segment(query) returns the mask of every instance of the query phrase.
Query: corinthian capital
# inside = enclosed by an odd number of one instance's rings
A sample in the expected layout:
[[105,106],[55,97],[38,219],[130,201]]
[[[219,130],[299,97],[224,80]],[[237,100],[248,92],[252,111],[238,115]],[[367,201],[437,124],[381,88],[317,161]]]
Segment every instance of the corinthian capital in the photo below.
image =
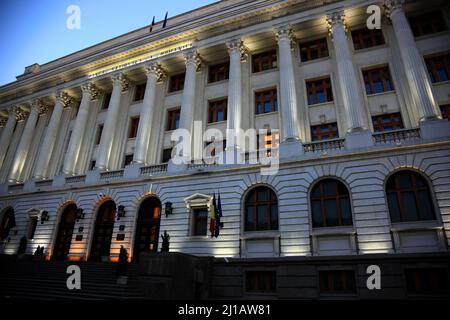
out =
[[8,119],[7,117],[0,116],[0,127],[4,127],[5,126]]
[[332,12],[328,14],[327,13],[326,21],[330,36],[332,36],[333,32],[336,27],[343,27],[346,32],[347,32],[347,28],[345,22],[345,16],[344,11],[340,10],[338,11]]
[[99,95],[100,95],[100,91],[93,83],[89,82],[87,83],[86,83],[81,86],[82,94],[89,94],[90,96],[91,101],[97,100]]
[[385,0],[384,2],[385,14],[388,19],[390,19],[391,15],[395,10],[402,9],[404,2],[404,0]]
[[248,51],[243,42],[241,39],[233,39],[226,42],[226,44],[227,48],[230,55],[234,52],[238,52],[240,54],[240,58],[242,62],[246,61],[246,60],[248,56]]
[[43,103],[40,99],[34,99],[31,103],[31,110],[37,112],[39,116],[46,114],[48,109],[48,106]]
[[9,116],[15,116],[16,120],[19,122],[25,120],[27,113],[19,106],[13,106],[8,109]]
[[280,42],[281,41],[288,41],[290,45],[292,50],[294,49],[295,45],[295,38],[290,25],[283,25],[285,26],[276,27],[274,31],[275,33],[276,40],[279,44]]
[[126,75],[122,73],[119,73],[112,76],[113,85],[121,85],[121,90],[122,92],[126,92],[128,89],[130,85],[130,82]]
[[62,91],[58,91],[56,94],[56,101],[57,103],[61,103],[63,106],[63,108],[66,108],[70,106],[74,100],[73,98],[69,96],[66,92]]
[[157,83],[163,81],[166,76],[166,72],[165,71],[158,62],[150,62],[145,68],[147,76],[153,75],[156,76]]
[[200,71],[201,65],[202,63],[201,58],[197,51],[195,50],[189,50],[184,53],[184,55],[186,66],[190,65],[188,64],[192,64],[195,66],[196,70],[196,71]]

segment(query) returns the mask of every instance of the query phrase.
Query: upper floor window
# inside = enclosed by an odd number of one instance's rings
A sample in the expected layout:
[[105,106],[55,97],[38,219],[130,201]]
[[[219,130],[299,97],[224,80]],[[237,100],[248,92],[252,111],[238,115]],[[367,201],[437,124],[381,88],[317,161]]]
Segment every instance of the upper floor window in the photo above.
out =
[[214,141],[216,140],[209,142],[205,142],[206,154],[206,156],[209,156],[214,157],[220,153],[221,152],[225,150],[226,146],[226,139],[222,139],[224,140],[220,140]]
[[450,104],[446,104],[448,105],[441,105],[440,108],[443,120],[444,119],[448,119],[450,122]]
[[357,50],[368,48],[384,44],[385,43],[383,35],[381,29],[375,29],[371,30],[366,28],[361,28],[363,29],[354,30],[351,32],[353,43],[354,49]]
[[162,163],[168,163],[171,158],[172,158],[172,154],[173,148],[166,148],[164,149],[163,150],[162,159]]
[[129,155],[125,155],[124,160],[124,166],[126,166],[132,163],[134,155],[132,154],[127,154]]
[[212,123],[227,120],[227,99],[223,99],[219,100],[209,101],[208,119],[208,123]]
[[197,208],[193,209],[193,224],[192,235],[195,236],[205,236],[207,235],[208,215],[208,211],[206,207],[204,208]]
[[333,101],[333,97],[330,78],[325,78],[317,80],[310,80],[306,81],[307,92],[308,100],[308,104],[311,105]]
[[229,64],[227,61],[226,63],[222,63],[210,66],[209,69],[209,83],[215,82],[228,79],[229,77]]
[[347,226],[352,226],[352,217],[349,194],[348,190],[344,184],[338,180],[329,178],[320,181],[312,188],[311,193],[312,223],[313,227],[324,227]]
[[33,217],[29,217],[29,223],[27,233],[27,238],[30,239],[34,239],[35,233],[37,227],[38,221],[38,217],[34,216]]
[[385,114],[376,116],[372,116],[372,120],[374,131],[375,132],[380,132],[394,130],[403,129],[404,127],[402,120],[401,114],[399,113],[393,113],[389,114]]
[[374,94],[383,92],[392,91],[393,87],[390,74],[388,67],[380,67],[378,68],[374,68],[363,71],[363,75],[365,84],[366,92],[368,94]]
[[328,49],[327,42],[326,38],[322,38],[320,39],[319,39],[303,43],[300,43],[300,49],[301,61],[304,62],[324,57],[328,57],[329,55]]
[[179,91],[184,89],[185,72],[181,74],[179,74],[170,76],[169,85],[169,92],[174,92]]
[[245,271],[245,291],[251,293],[272,293],[276,291],[276,271]]
[[145,91],[146,87],[146,83],[144,83],[136,86],[135,90],[134,97],[133,101],[140,101],[144,99]]
[[103,110],[108,109],[111,98],[112,92],[107,92],[109,93],[105,93],[104,98],[102,103],[102,107],[101,109]]
[[403,170],[394,174],[387,180],[386,186],[386,190],[388,206],[391,219],[392,222],[405,222],[425,220],[435,220],[435,215],[431,196],[428,185],[424,178],[416,172]]
[[446,81],[450,80],[450,54],[446,54],[437,56],[430,57],[425,59],[427,67],[431,80],[433,83]]
[[449,281],[448,272],[446,268],[409,268],[405,270],[405,275],[406,285],[408,293],[413,294],[444,294],[449,293],[450,289],[450,285]]
[[263,53],[256,54],[252,56],[252,67],[253,73],[259,72],[270,69],[277,68],[277,57],[276,50],[272,50],[274,51],[263,52]]
[[95,144],[98,145],[100,144],[101,139],[104,125],[103,124],[99,124],[97,128],[97,130]]
[[167,121],[166,131],[169,131],[174,130],[179,128],[180,116],[180,108],[175,108],[177,109],[168,110],[168,114]]
[[409,22],[413,33],[415,37],[439,32],[447,30],[447,26],[441,11],[434,11],[427,13],[423,14],[409,18]]
[[264,186],[260,186],[252,189],[246,197],[244,206],[245,210],[245,231],[278,230],[278,200],[276,195],[272,189]]
[[278,111],[277,92],[276,88],[271,89],[257,92],[255,92],[255,114],[260,114]]
[[133,117],[135,118],[131,118],[130,127],[129,131],[128,138],[135,138],[137,135],[140,118],[138,117]]
[[311,126],[311,140],[314,141],[319,141],[337,138],[339,137],[338,129],[336,121],[335,123],[331,123],[318,125]]
[[352,270],[324,270],[319,272],[320,293],[330,294],[333,293],[355,293],[356,289],[355,272]]

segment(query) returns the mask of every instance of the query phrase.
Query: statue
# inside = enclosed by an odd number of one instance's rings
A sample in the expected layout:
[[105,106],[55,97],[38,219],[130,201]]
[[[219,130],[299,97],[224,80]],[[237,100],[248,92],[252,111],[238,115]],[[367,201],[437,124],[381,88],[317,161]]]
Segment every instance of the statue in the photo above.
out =
[[169,243],[170,238],[169,233],[168,235],[167,230],[166,232],[165,230],[163,235],[161,235],[163,241],[162,243],[161,252],[169,252],[169,248],[170,242]]

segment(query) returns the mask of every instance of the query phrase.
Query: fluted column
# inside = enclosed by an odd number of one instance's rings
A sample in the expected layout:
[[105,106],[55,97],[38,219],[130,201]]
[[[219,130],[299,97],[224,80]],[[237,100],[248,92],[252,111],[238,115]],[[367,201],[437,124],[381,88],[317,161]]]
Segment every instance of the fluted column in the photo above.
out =
[[241,66],[241,62],[246,61],[247,55],[247,51],[240,39],[234,39],[226,43],[230,57],[230,67],[229,72],[228,93],[227,118],[227,142],[226,149],[237,147],[239,147],[239,142],[235,144],[235,139],[231,139],[230,135],[234,135],[236,131],[242,129],[242,85]]
[[416,45],[412,31],[402,6],[404,1],[400,0],[385,0],[386,14],[390,18],[398,44],[405,72],[408,80],[408,84],[411,90],[412,97],[420,116],[420,121],[436,119],[441,117],[440,111],[437,103],[433,95],[432,88],[425,65]]
[[9,177],[9,182],[17,182],[23,169],[27,157],[31,142],[33,138],[34,132],[39,115],[44,112],[46,108],[38,98],[32,102],[31,106],[31,110],[26,122],[19,144],[16,151],[10,172]]
[[295,83],[293,59],[292,55],[293,47],[293,35],[290,26],[283,26],[276,29],[275,32],[279,50],[279,61],[280,83],[281,113],[283,136],[283,141],[287,142],[292,141],[300,140],[299,133],[299,124],[297,108],[297,99]]
[[89,107],[91,101],[97,99],[99,92],[93,83],[88,83],[81,86],[82,96],[74,127],[72,131],[66,156],[64,161],[63,172],[69,175],[76,174],[75,170],[80,154],[82,143],[83,136],[85,132],[86,127],[89,114]]
[[113,84],[113,88],[105,122],[100,143],[99,151],[98,156],[96,163],[97,168],[101,170],[107,170],[108,168],[112,150],[114,138],[114,134],[116,127],[119,114],[120,104],[121,97],[122,93],[127,91],[129,86],[129,82],[124,74],[120,73],[112,77]]
[[147,164],[147,157],[149,144],[153,118],[155,111],[155,100],[156,86],[157,82],[162,80],[164,76],[164,71],[158,63],[151,63],[146,68],[147,76],[147,80],[143,103],[142,104],[142,111],[140,117],[139,125],[135,145],[135,150],[133,162],[141,164]]
[[352,59],[352,55],[348,44],[346,32],[347,31],[344,22],[344,15],[343,10],[329,14],[327,17],[327,21],[330,33],[333,38],[333,43],[335,52],[338,75],[340,83],[341,93],[348,123],[348,132],[365,130],[363,118],[363,109],[364,103],[360,94],[362,88],[356,77],[356,71]]
[[61,91],[56,94],[56,101],[46,132],[44,139],[39,151],[39,155],[36,166],[34,178],[39,179],[47,178],[47,170],[53,151],[54,147],[58,134],[58,129],[60,124],[61,118],[63,112],[63,108],[69,106],[74,100],[64,92]]
[[19,107],[14,106],[8,109],[8,118],[4,127],[2,133],[0,140],[0,169],[2,165],[12,138],[15,126],[16,126],[18,114],[19,113],[21,112]]
[[200,58],[196,50],[191,50],[184,54],[186,66],[185,79],[184,84],[184,88],[182,96],[182,102],[180,114],[180,128],[188,130],[191,134],[191,139],[188,150],[184,150],[185,157],[190,159],[192,147],[192,132],[194,116],[195,97],[196,83],[196,74],[201,64]]

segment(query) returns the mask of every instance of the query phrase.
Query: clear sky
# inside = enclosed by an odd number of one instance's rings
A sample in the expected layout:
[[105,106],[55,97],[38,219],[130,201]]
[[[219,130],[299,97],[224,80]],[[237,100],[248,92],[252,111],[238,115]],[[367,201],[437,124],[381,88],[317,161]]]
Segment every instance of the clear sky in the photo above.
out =
[[[215,0],[0,0],[0,85],[14,81],[16,76],[22,74],[25,67],[34,63],[43,64],[63,56],[150,24],[154,15],[156,21],[163,20],[167,10],[170,17],[217,1]],[[66,26],[66,22],[70,15],[66,11],[70,5],[77,5],[81,12],[81,28],[69,30]]]

